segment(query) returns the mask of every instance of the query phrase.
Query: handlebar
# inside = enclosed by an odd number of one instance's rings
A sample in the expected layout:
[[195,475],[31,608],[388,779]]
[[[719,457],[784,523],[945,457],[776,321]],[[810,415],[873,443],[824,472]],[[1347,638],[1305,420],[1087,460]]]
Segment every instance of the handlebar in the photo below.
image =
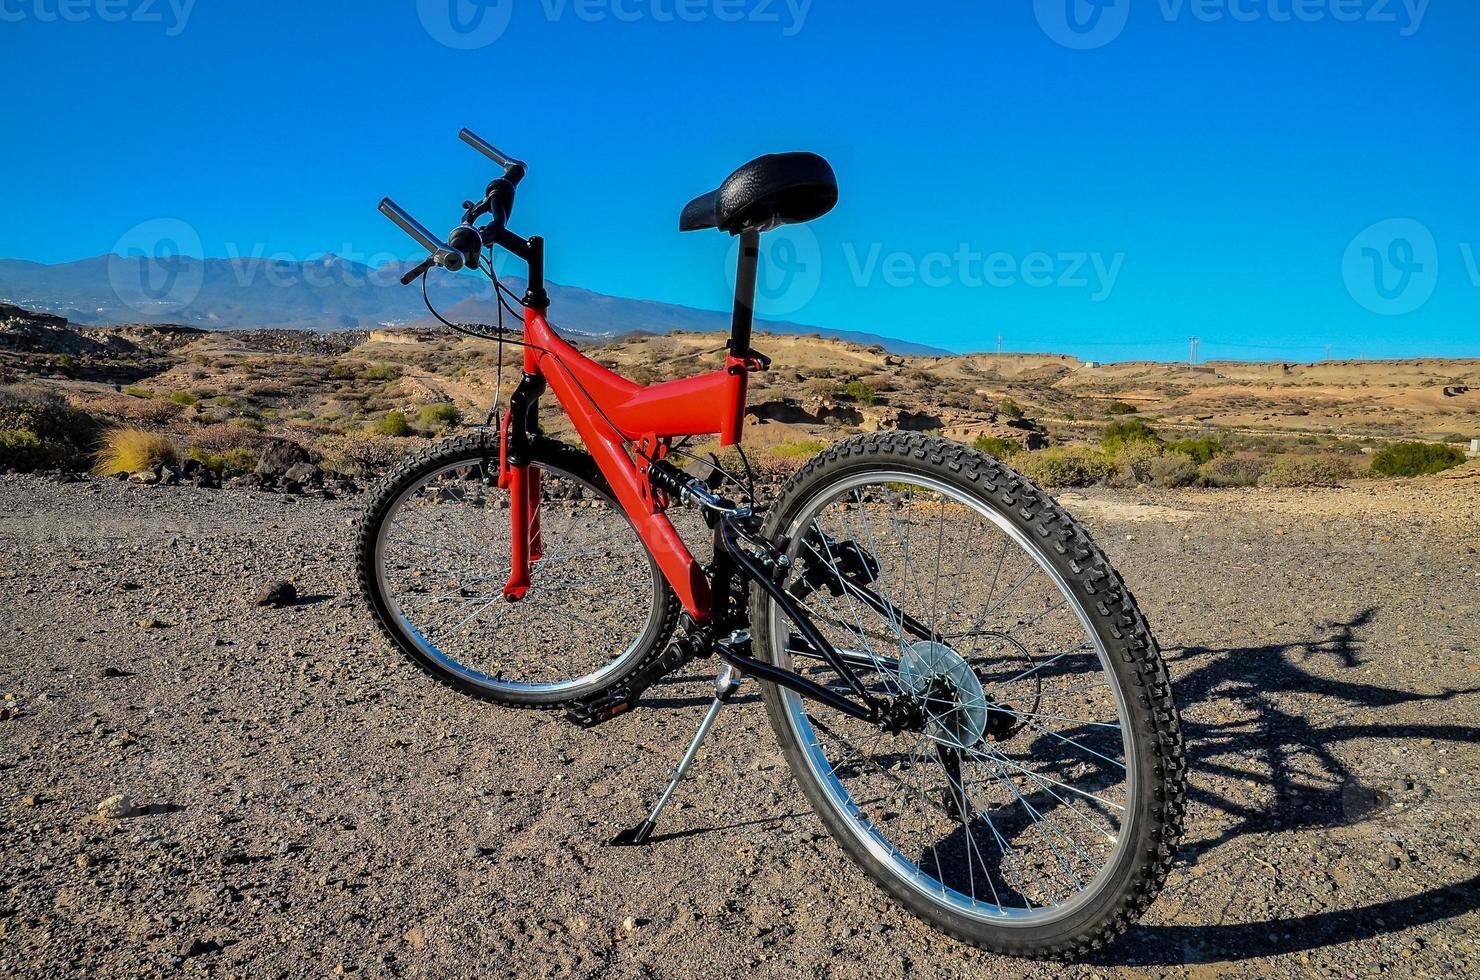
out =
[[[523,176],[526,168],[524,164],[508,156],[474,133],[468,128],[464,127],[459,134],[460,139],[486,156],[501,167],[505,168],[506,174],[516,184]],[[518,172],[516,177],[508,172],[517,168]]]
[[[503,168],[505,173],[489,182],[481,202],[464,202],[465,212],[461,223],[450,232],[445,243],[388,197],[382,199],[378,209],[428,251],[429,257],[402,277],[402,284],[408,284],[435,265],[456,272],[468,266],[478,267],[480,247],[490,247],[501,240],[514,203],[515,189],[526,173],[525,164],[508,156],[468,129],[463,127],[458,137]],[[474,228],[473,223],[483,215],[492,219],[481,228]]]
[[464,267],[467,258],[462,252],[451,248],[435,236],[402,208],[387,197],[380,202],[379,210],[431,253],[434,263],[455,272]]

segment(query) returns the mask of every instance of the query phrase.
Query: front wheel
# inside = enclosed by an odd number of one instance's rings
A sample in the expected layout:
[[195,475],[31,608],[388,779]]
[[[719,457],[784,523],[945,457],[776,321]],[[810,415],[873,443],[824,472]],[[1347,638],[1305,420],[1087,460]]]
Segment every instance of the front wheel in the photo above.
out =
[[[931,924],[972,944],[1015,955],[1073,956],[1098,946],[1139,918],[1165,881],[1181,831],[1186,788],[1183,740],[1164,662],[1132,595],[1081,526],[1040,489],[998,461],[960,445],[920,435],[870,434],[840,442],[812,461],[791,481],[767,520],[766,537],[784,543],[794,565],[790,591],[876,699],[903,707],[886,726],[850,718],[773,685],[762,685],[771,721],[795,777],[828,828],[860,866],[893,896]],[[846,682],[795,632],[776,605],[758,591],[751,610],[758,656],[847,694]]]
[[589,698],[625,680],[661,653],[677,619],[679,603],[589,455],[559,442],[537,440],[530,468],[541,473],[543,557],[533,565],[531,590],[519,603],[506,602],[503,589],[509,578],[512,535],[508,495],[495,482],[497,458],[479,435],[449,438],[410,457],[371,492],[360,526],[357,554],[360,586],[383,632],[414,664],[444,683],[479,698],[513,706],[551,707]]

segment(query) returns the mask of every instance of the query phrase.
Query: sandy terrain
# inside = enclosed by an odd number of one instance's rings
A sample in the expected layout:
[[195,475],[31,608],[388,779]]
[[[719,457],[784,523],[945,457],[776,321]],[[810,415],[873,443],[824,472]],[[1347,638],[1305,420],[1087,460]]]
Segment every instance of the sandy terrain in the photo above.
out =
[[[377,636],[351,584],[350,529],[356,505],[260,494],[0,476],[4,654],[0,667],[0,972],[7,976],[454,976],[1139,976],[1461,976],[1480,972],[1480,765],[1475,722],[1480,696],[1480,561],[1474,481],[1455,479],[1322,491],[1081,492],[1067,497],[1126,574],[1166,649],[1188,730],[1194,782],[1187,843],[1167,889],[1142,926],[1091,962],[1065,967],[1007,960],[960,946],[890,905],[826,835],[791,782],[751,690],[722,720],[654,846],[644,850],[605,847],[660,787],[711,686],[705,669],[655,689],[643,709],[587,733],[550,714],[502,710],[463,698],[413,672]],[[292,574],[305,601],[282,611],[254,607],[260,586]],[[126,792],[148,810],[116,821],[94,815],[100,800]]]

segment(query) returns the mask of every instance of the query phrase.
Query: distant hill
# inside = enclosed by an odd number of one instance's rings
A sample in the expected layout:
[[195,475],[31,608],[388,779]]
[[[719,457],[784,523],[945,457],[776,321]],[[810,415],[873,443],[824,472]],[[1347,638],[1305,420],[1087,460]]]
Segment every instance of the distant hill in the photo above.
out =
[[[305,263],[256,258],[148,260],[107,255],[53,265],[0,258],[0,301],[66,317],[72,323],[90,325],[170,322],[210,329],[303,329],[325,331],[430,322],[418,287],[402,287],[398,280],[407,264],[391,263],[375,268],[331,255]],[[684,330],[727,333],[731,314],[652,301],[616,297],[573,286],[549,284],[552,322],[564,332],[599,337]],[[454,320],[492,322],[497,316],[492,286],[480,277],[435,272],[428,290],[439,310]],[[759,321],[757,327],[773,333],[803,335],[815,333],[866,345],[879,344],[892,353],[935,356],[950,353],[942,349],[892,337],[778,321]],[[511,276],[505,283],[520,294],[525,282]]]

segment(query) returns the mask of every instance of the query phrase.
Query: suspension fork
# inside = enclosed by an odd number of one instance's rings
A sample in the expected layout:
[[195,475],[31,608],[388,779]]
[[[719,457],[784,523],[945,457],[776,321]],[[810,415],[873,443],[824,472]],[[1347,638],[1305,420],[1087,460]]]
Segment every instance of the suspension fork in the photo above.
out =
[[547,385],[542,375],[526,372],[514,392],[500,430],[499,488],[509,491],[511,531],[511,572],[503,591],[506,601],[517,602],[524,598],[531,585],[531,565],[543,557],[540,520],[541,476],[539,468],[532,465],[531,442],[539,435],[538,400]]

